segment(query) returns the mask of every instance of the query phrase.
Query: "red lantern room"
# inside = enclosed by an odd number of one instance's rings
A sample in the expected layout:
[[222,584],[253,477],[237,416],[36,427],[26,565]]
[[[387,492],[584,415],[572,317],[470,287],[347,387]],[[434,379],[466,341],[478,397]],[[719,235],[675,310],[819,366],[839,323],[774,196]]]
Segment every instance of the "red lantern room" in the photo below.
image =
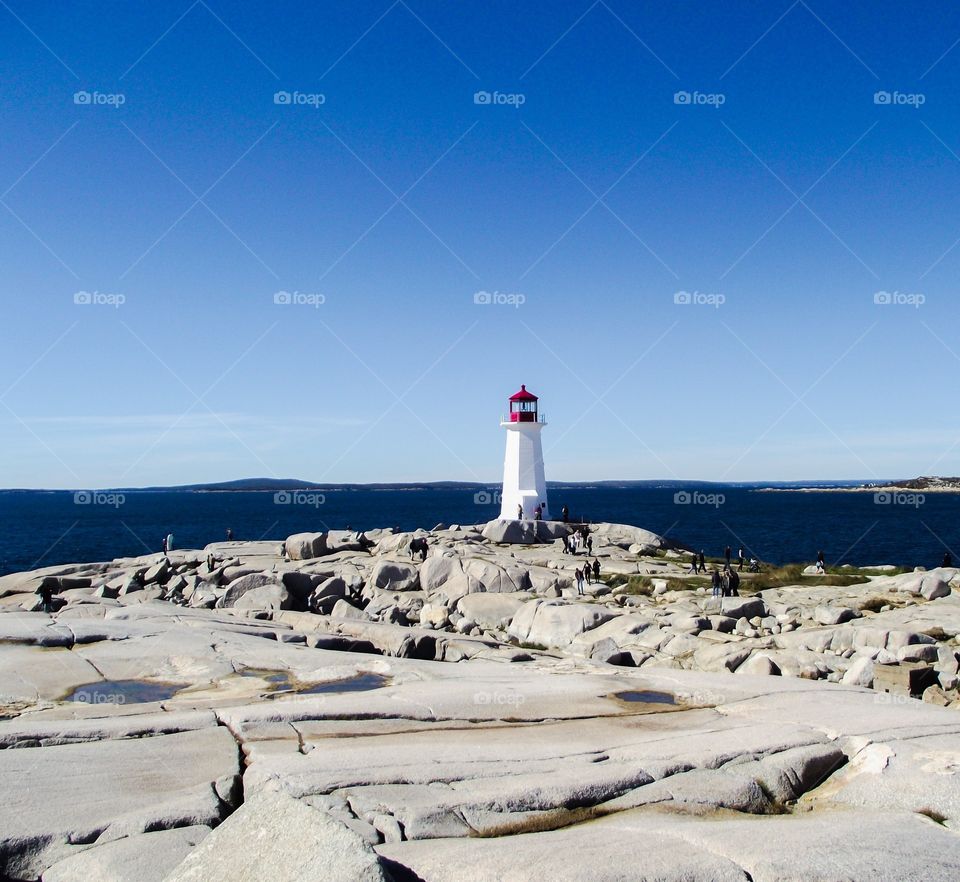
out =
[[511,396],[509,400],[510,407],[509,422],[537,422],[538,418],[537,405],[538,397],[527,391],[525,385],[521,385],[520,391]]

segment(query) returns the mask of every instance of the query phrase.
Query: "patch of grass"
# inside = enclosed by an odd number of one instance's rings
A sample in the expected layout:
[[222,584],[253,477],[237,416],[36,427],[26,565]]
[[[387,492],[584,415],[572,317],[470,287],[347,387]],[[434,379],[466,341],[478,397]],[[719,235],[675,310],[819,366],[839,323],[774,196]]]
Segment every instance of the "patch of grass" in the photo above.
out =
[[543,651],[547,651],[548,647],[539,643],[531,642],[517,641],[515,645],[519,648],[527,650]]
[[948,818],[935,810],[928,808],[921,808],[916,812],[929,818],[938,824],[943,825]]

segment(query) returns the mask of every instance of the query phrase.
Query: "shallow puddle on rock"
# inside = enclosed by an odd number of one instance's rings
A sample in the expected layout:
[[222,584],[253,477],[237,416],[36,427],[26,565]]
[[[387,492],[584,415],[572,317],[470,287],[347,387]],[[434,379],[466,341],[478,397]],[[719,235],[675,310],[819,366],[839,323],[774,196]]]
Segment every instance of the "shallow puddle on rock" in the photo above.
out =
[[340,693],[368,691],[380,688],[387,685],[388,679],[380,674],[370,673],[364,673],[350,678],[306,685],[273,692],[270,697],[282,697],[288,695],[306,695]]
[[79,686],[65,697],[65,701],[93,704],[117,704],[157,702],[169,699],[189,684],[181,683],[170,683],[139,680],[109,680]]
[[672,694],[664,692],[639,690],[641,691],[625,691],[614,693],[613,697],[625,702],[634,703],[675,705],[676,701]]
[[240,677],[257,678],[278,686],[290,686],[290,672],[266,669],[245,668],[239,672]]

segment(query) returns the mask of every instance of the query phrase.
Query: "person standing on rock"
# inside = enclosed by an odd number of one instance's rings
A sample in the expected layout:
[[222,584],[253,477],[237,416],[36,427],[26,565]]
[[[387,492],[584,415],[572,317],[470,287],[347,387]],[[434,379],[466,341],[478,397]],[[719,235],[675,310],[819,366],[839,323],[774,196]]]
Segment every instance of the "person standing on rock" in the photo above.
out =
[[419,550],[421,562],[425,561],[427,557],[429,544],[428,546],[428,540],[424,537],[421,541]]
[[44,613],[53,613],[53,608],[52,599],[54,591],[54,581],[53,577],[44,577],[35,593],[40,594],[41,602],[41,608]]
[[742,546],[738,549],[738,571],[742,571],[745,561],[744,550]]
[[168,537],[164,536],[162,542],[162,551],[164,555],[166,555],[168,550],[168,545],[167,538]]
[[583,572],[579,567],[575,571],[575,577],[577,585],[577,590],[579,596],[584,594],[583,586],[584,576]]
[[822,575],[825,571],[825,559],[824,552],[821,550],[817,552],[816,567],[818,573]]
[[174,550],[174,536],[172,533],[168,533],[165,542],[165,551],[168,552]]
[[234,536],[233,532],[231,528],[226,529],[226,540],[229,541],[233,541]]
[[724,597],[730,596],[730,584],[731,572],[729,567],[725,567],[722,574],[721,596]]
[[593,540],[592,535],[588,534],[587,539],[587,548],[588,554],[593,554]]
[[592,567],[593,574],[593,578],[595,583],[599,583],[600,577],[601,566],[598,559],[595,557]]
[[563,523],[567,523],[569,519],[569,508],[565,505],[563,505],[561,514]]
[[732,549],[728,544],[725,548],[724,554],[727,568],[729,568],[731,557]]
[[947,568],[952,568],[953,565],[952,560],[952,554],[948,551],[944,553],[943,560],[941,566]]
[[721,577],[719,572],[714,566],[711,577],[712,585],[712,593],[713,597],[721,597]]
[[705,564],[705,554],[703,549],[701,549],[698,556],[699,571],[706,572],[707,570]]
[[519,520],[523,520],[524,518],[524,514],[522,504],[518,504],[518,512],[517,519]]

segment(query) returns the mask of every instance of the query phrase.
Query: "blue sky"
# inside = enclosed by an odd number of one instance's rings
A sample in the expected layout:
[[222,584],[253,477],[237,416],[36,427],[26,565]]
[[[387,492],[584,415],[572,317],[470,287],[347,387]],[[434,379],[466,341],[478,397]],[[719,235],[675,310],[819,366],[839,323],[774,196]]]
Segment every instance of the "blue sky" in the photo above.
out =
[[1,4],[0,289],[5,317],[0,355],[0,486],[67,487],[166,484],[262,475],[333,481],[496,480],[503,460],[499,414],[522,381],[542,398],[549,479],[666,478],[725,480],[878,477],[960,473],[955,393],[960,347],[956,337],[960,166],[960,8],[945,2],[627,4],[618,2],[450,4],[411,0],[313,5],[283,2],[58,3],[6,0]]

